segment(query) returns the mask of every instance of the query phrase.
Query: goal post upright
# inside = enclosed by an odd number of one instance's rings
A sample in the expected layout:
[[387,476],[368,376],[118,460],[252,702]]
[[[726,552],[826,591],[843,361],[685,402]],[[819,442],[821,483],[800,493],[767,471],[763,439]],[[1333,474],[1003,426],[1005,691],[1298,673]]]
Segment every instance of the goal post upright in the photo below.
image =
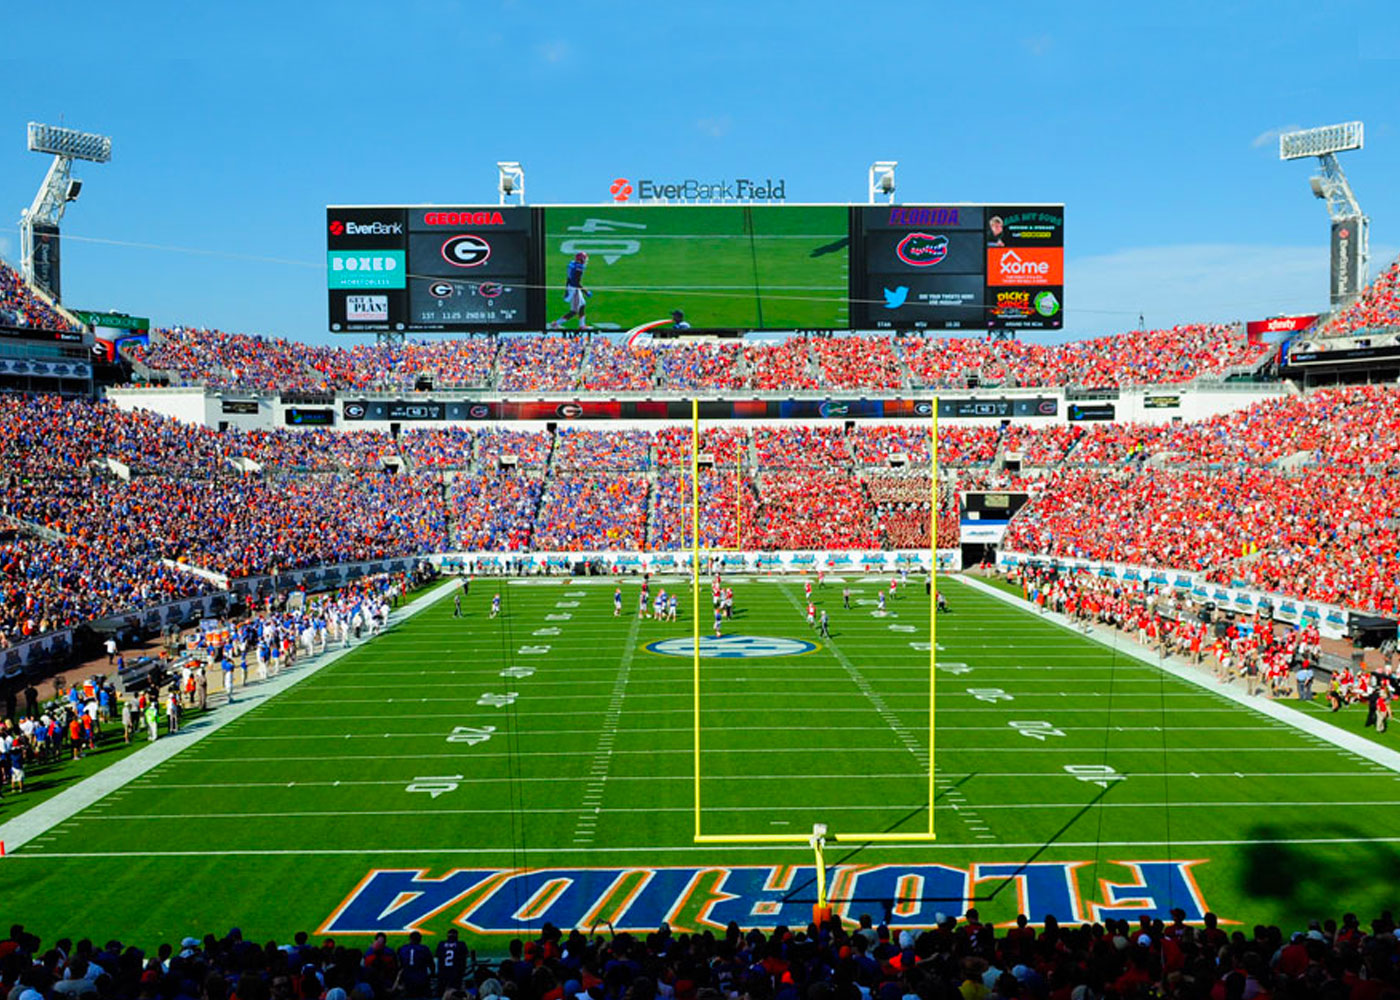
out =
[[937,575],[939,498],[938,479],[938,399],[936,395],[931,399],[930,438],[930,470],[931,476],[930,519],[929,658],[929,730],[928,807],[928,832],[930,837],[934,837],[934,805],[936,797],[935,763],[936,659],[936,623],[938,588]]
[[[692,628],[694,843],[717,845],[805,845],[815,850],[820,882],[825,882],[825,861],[821,847],[828,843],[865,844],[915,844],[935,842],[934,809],[936,785],[934,760],[936,653],[938,474],[938,399],[932,398],[929,429],[930,465],[930,507],[929,706],[928,829],[905,832],[848,832],[830,831],[826,824],[818,824],[812,833],[752,833],[722,834],[704,833],[702,825],[701,685],[700,560],[701,556],[699,462],[701,431],[698,399],[692,399],[691,498]],[[735,477],[736,533],[733,546],[716,546],[705,551],[741,551],[743,515],[743,448],[736,451]],[[819,904],[828,905],[823,887],[819,887]]]
[[692,483],[692,544],[693,698],[694,836],[698,842],[701,835],[701,744],[700,610],[699,545],[700,534],[699,519],[699,402],[696,396],[692,401]]

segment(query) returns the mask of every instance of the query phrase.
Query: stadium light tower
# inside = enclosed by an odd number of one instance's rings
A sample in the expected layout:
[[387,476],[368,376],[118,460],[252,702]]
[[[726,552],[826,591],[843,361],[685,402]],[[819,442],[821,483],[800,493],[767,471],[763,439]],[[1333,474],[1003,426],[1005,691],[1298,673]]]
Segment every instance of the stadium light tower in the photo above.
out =
[[1369,267],[1369,218],[1364,215],[1336,156],[1340,152],[1363,149],[1364,143],[1363,122],[1355,121],[1280,134],[1280,159],[1284,161],[1316,156],[1320,164],[1320,173],[1309,179],[1314,196],[1325,201],[1331,223],[1331,304],[1333,308],[1342,307],[1358,296],[1367,283]]
[[[110,160],[112,140],[107,136],[33,122],[28,122],[28,150],[53,155],[54,159],[32,204],[21,216],[21,271],[26,280],[39,285],[56,300],[60,298],[59,261],[59,225],[68,202],[77,200],[83,182],[71,177],[74,159],[104,164]],[[39,238],[39,252],[36,260],[36,231]]]
[[893,204],[895,189],[895,169],[898,161],[877,161],[869,168],[868,183],[868,202],[875,205],[880,197],[884,197],[887,202]]
[[525,181],[523,168],[520,163],[512,161],[497,161],[499,180],[498,178],[499,205],[513,204],[523,206],[525,202]]

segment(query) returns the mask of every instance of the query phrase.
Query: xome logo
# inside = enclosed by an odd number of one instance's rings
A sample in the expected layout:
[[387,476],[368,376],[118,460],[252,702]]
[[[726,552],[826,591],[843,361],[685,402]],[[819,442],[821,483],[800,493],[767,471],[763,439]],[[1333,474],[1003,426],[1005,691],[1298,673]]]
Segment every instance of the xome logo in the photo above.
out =
[[482,265],[489,259],[491,252],[490,244],[482,237],[471,235],[458,235],[447,240],[442,246],[442,255],[449,263],[459,267],[474,267]]

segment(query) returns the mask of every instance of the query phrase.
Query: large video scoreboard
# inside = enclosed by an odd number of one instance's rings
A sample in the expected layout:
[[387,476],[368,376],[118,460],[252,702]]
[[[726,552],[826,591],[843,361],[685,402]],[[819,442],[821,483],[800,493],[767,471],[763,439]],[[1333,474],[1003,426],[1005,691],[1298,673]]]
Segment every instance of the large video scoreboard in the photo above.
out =
[[669,320],[678,309],[695,330],[788,330],[1059,329],[1064,323],[1064,206],[720,205],[328,207],[327,211],[329,328],[338,333],[539,330],[565,315],[564,284],[567,267],[578,253],[586,253],[587,325],[598,330],[625,330]]

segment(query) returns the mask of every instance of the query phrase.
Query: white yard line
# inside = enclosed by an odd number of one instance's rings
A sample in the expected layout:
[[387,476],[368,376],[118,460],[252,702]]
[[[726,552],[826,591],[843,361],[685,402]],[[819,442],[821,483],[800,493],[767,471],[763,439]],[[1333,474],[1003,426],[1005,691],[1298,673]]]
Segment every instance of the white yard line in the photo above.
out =
[[[143,813],[91,815],[88,820],[143,822],[256,819],[313,819],[359,817],[413,817],[434,821],[443,816],[518,815],[518,810],[495,808],[446,809],[251,811],[220,813]],[[1095,809],[1125,809],[1232,808],[1257,809],[1264,804],[1271,808],[1400,807],[1400,800],[1380,801],[1369,799],[1350,801],[1262,801],[1256,800],[1224,801],[1151,801],[1090,803],[1084,802],[1026,802],[976,805],[977,810],[1081,810],[1092,804]],[[923,803],[898,805],[882,803],[870,805],[772,806],[706,806],[706,813],[761,813],[808,812],[814,807],[823,811],[856,812],[877,811],[888,813],[927,808]],[[593,826],[601,815],[643,815],[657,813],[690,814],[694,807],[678,806],[600,807],[586,811],[587,826]],[[949,790],[945,795],[950,804],[934,806],[936,810],[956,813],[974,823],[978,821],[961,796]],[[579,815],[576,807],[531,808],[530,815]],[[575,830],[576,836],[592,831]]]
[[[1353,846],[1360,844],[1400,844],[1400,836],[1349,837],[1285,838],[1067,841],[1054,843],[1054,849],[1117,849],[1256,846],[1261,845],[1320,845]],[[360,856],[372,859],[383,856],[508,856],[511,848],[423,847],[395,847],[251,849],[221,848],[218,853],[220,857],[341,856]],[[63,852],[29,851],[14,855],[14,859],[56,859],[210,858],[208,848],[156,851]],[[555,847],[551,853],[558,855],[642,856],[644,864],[647,857],[668,854],[707,853],[707,846],[694,844],[621,847]],[[727,844],[708,852],[773,854],[786,851],[810,861],[811,854],[806,845],[788,847],[772,844]],[[915,848],[922,850],[959,850],[986,849],[986,842],[942,842],[912,841],[871,845],[880,850]],[[998,847],[1010,850],[1039,850],[1046,846],[1043,841],[999,843]]]
[[[403,779],[300,780],[290,784],[284,781],[256,782],[233,782],[205,781],[185,783],[163,782],[133,786],[133,790],[141,792],[163,792],[187,789],[234,788],[313,788],[372,786],[403,787]],[[1382,770],[1367,771],[1245,772],[1150,772],[1143,776],[1155,778],[1221,779],[1243,781],[1266,777],[1317,779],[1367,777],[1397,780],[1390,772]],[[998,778],[1018,780],[1028,778],[1080,781],[1076,775],[1040,771],[1024,772],[981,772],[974,776],[980,781]],[[560,779],[555,776],[539,777],[464,777],[461,783],[467,785],[484,784],[546,783],[555,785]],[[653,775],[609,776],[609,782],[693,782],[693,775]],[[789,780],[789,775],[743,775],[723,777],[724,781],[762,781]],[[835,774],[802,774],[801,779],[827,781],[849,779],[849,773]],[[942,772],[950,779],[973,776],[967,773]]]
[[[1162,659],[1131,641],[1095,626],[1087,635],[1062,615],[1051,611],[1039,615],[1047,621],[1153,666],[1171,676],[1272,719],[1345,752],[1354,754],[1393,772],[1400,773],[1400,752],[1387,748],[1272,700],[1250,696],[1219,684],[1201,671],[1174,658]],[[1038,614],[1040,610],[1030,603],[979,580],[959,575],[958,580],[1013,607]]]
[[[347,648],[333,650],[299,662],[297,666],[253,687],[239,689],[236,701],[219,707],[186,726],[176,735],[164,735],[155,742],[100,771],[0,826],[0,839],[9,853],[42,835],[131,782],[139,778],[268,701],[276,695],[308,678],[370,640],[366,639]],[[457,581],[446,581],[390,615],[391,625],[407,619],[430,605],[454,586]]]
[[612,760],[632,664],[634,659],[641,618],[635,617],[631,622],[611,692],[609,707],[603,718],[602,726],[591,762],[590,775],[585,784],[583,800],[573,839],[575,843],[591,844],[596,834],[597,817],[602,811],[601,804]]

